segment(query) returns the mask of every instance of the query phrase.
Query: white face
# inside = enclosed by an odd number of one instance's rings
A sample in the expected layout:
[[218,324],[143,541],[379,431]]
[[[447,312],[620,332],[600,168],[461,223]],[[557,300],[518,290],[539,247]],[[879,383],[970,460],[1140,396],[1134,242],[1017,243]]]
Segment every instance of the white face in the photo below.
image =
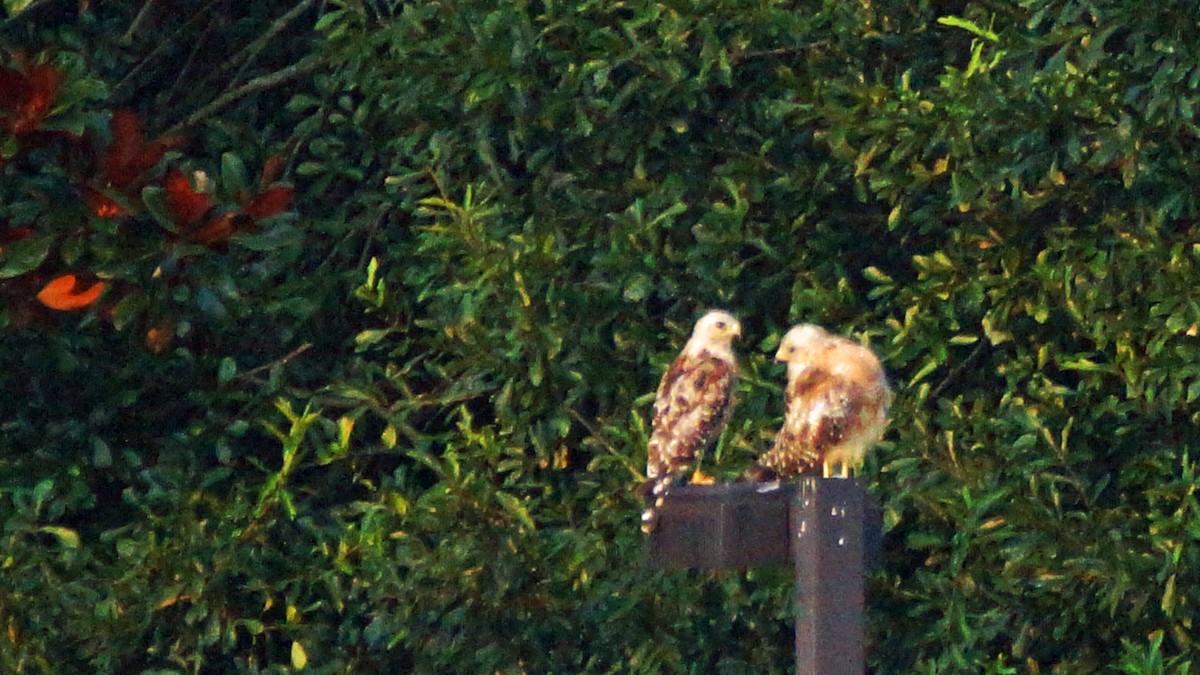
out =
[[785,335],[775,356],[775,361],[790,363],[798,362],[816,350],[829,336],[828,332],[817,326],[809,324],[803,324],[793,328]]
[[741,335],[741,326],[737,319],[727,312],[721,311],[710,311],[701,318],[696,324],[693,331],[693,338],[706,343],[721,343],[728,344],[732,339]]

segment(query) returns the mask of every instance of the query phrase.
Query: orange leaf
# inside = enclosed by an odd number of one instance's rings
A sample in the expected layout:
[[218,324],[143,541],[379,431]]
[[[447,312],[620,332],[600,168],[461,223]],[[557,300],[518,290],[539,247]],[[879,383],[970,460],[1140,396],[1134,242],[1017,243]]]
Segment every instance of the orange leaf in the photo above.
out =
[[160,353],[170,346],[175,336],[173,328],[168,324],[161,324],[161,325],[149,328],[146,333],[145,338],[145,344],[148,350],[156,354]]
[[291,188],[276,186],[267,189],[250,200],[244,208],[244,212],[253,218],[265,218],[284,212],[290,205],[295,191]]
[[95,301],[105,289],[106,285],[102,282],[96,282],[85,290],[76,290],[79,285],[79,279],[73,274],[66,274],[58,277],[47,284],[37,295],[37,299],[48,308],[64,311],[70,311],[86,307]]
[[179,169],[173,168],[168,170],[165,179],[165,204],[176,224],[182,227],[187,227],[199,222],[213,206],[213,201],[211,196],[193,189],[187,177]]
[[99,191],[85,186],[82,190],[85,201],[92,212],[102,218],[115,218],[124,216],[130,213],[128,209],[116,201]]

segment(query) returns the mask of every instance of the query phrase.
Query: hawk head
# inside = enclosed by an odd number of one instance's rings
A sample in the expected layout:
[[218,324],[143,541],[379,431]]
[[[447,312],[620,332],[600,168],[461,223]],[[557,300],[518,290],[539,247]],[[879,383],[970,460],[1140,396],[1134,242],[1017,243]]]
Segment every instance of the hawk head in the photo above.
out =
[[819,326],[808,324],[802,324],[794,327],[785,334],[775,355],[775,361],[788,364],[789,373],[801,369],[812,359],[815,354],[827,346],[830,334]]
[[735,317],[727,312],[719,310],[711,310],[698,320],[695,325],[691,336],[685,348],[685,352],[689,354],[698,354],[703,351],[708,351],[732,360],[733,356],[731,346],[733,339],[741,335],[741,325]]

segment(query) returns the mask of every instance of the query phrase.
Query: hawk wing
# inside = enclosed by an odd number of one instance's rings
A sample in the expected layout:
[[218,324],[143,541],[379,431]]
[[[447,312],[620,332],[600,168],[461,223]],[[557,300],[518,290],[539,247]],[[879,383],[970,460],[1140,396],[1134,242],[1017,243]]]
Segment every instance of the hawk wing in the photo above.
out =
[[864,397],[860,387],[835,376],[823,369],[812,368],[794,379],[789,385],[785,394],[785,416],[783,424],[776,436],[772,449],[761,458],[760,464],[770,469],[778,476],[792,477],[809,470],[825,461],[832,450],[847,440],[847,432],[856,426],[862,426],[857,418],[861,415]]
[[680,355],[672,364],[661,380],[654,407],[653,430],[648,445],[647,476],[652,482],[687,469],[699,453],[720,434],[732,407],[732,397],[737,378],[736,366],[728,361],[706,354],[698,356]]

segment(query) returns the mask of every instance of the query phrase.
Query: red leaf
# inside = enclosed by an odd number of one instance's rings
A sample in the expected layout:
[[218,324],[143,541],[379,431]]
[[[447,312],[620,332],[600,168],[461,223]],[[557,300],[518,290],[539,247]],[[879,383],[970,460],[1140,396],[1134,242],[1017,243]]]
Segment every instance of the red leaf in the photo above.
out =
[[279,176],[284,166],[284,159],[277,156],[270,156],[265,160],[260,173],[258,185],[262,188],[274,183]]
[[0,116],[6,118],[3,127],[16,136],[34,132],[39,129],[57,98],[63,79],[61,72],[51,64],[36,64],[27,68],[24,72],[6,68],[0,76],[0,89],[6,91],[5,101],[0,106],[0,111],[8,111]]
[[119,110],[114,113],[110,123],[112,139],[102,161],[102,176],[106,184],[117,186],[123,186],[131,183],[143,173],[161,160],[167,150],[177,145],[182,141],[177,137],[165,137],[148,143],[144,142],[143,130],[136,114],[128,110]]
[[251,217],[256,219],[269,217],[283,212],[290,206],[294,193],[294,189],[280,186],[276,186],[267,189],[250,200],[244,208],[244,212]]
[[46,306],[52,309],[64,311],[70,311],[86,307],[96,300],[105,289],[106,284],[102,282],[96,282],[86,289],[79,289],[79,279],[73,274],[64,274],[47,283],[37,295],[37,299]]
[[195,224],[203,218],[213,206],[213,201],[211,196],[193,189],[187,177],[179,169],[172,168],[167,171],[164,181],[165,197],[165,203],[175,223],[181,227],[186,228]]
[[24,94],[25,76],[21,71],[6,67],[0,67],[0,91],[11,92],[11,96],[5,98],[0,104],[0,110],[11,110],[16,108],[20,99],[19,97]]
[[188,233],[187,238],[193,242],[211,247],[219,245],[228,241],[238,229],[244,229],[251,221],[241,214],[231,212],[220,215],[204,225]]
[[136,177],[136,173],[130,171],[129,163],[142,140],[140,125],[135,114],[127,110],[117,110],[110,120],[111,141],[104,154],[101,166],[102,175],[107,183],[120,186],[129,183]]
[[4,249],[3,245],[23,239],[28,236],[32,235],[34,231],[30,226],[22,226],[0,233],[0,253],[3,253]]

